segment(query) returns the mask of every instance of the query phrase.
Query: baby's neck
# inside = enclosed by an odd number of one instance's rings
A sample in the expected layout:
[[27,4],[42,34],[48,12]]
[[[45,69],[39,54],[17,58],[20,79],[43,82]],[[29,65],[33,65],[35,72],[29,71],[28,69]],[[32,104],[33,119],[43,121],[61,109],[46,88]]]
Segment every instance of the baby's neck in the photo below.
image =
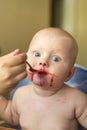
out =
[[48,96],[52,96],[59,92],[63,87],[64,86],[57,88],[54,89],[52,88],[47,89],[43,87],[38,87],[35,85],[34,84],[33,89],[34,93],[40,96],[44,96],[42,97],[46,96],[44,97]]

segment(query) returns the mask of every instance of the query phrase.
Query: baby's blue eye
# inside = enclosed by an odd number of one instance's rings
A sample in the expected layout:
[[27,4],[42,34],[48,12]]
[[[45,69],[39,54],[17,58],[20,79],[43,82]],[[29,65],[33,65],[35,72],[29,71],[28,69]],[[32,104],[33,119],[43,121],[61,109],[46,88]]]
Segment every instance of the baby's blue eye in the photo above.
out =
[[34,56],[36,57],[40,57],[40,53],[38,52],[34,52]]
[[55,56],[51,59],[55,62],[59,62],[60,60],[60,58],[56,56]]

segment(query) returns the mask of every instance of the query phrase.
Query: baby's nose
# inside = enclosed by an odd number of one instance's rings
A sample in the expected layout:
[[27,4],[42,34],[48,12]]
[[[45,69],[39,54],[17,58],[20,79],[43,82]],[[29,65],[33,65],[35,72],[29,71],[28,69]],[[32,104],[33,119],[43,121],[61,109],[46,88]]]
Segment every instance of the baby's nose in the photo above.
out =
[[43,63],[41,62],[38,64],[44,67],[46,67],[44,66],[48,67],[48,63],[43,62],[45,63]]

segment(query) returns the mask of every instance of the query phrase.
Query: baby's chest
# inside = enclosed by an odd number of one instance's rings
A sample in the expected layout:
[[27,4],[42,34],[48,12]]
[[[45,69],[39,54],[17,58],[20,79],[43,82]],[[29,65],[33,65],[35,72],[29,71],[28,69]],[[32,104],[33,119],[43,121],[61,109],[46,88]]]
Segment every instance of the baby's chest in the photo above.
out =
[[49,130],[53,129],[52,130],[55,128],[55,130],[59,130],[57,129],[60,128],[62,126],[63,128],[63,124],[66,124],[66,122],[68,126],[71,117],[70,116],[72,115],[70,115],[67,107],[66,104],[62,104],[60,103],[56,104],[56,102],[32,102],[34,101],[27,103],[26,102],[20,110],[20,123],[23,128],[27,128],[27,130],[35,130],[33,129],[38,130],[44,130],[44,129],[46,130],[51,129]]

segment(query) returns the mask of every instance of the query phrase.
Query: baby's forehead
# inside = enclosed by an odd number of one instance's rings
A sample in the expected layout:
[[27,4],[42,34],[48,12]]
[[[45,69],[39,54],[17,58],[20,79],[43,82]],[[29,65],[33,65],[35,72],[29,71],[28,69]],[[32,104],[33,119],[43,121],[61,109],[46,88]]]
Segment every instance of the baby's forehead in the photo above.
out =
[[52,44],[52,48],[54,46],[58,47],[63,45],[64,46],[70,46],[68,47],[73,46],[73,45],[72,41],[73,42],[71,38],[64,36],[59,36],[53,35],[55,36],[50,36],[48,35],[47,37],[47,35],[43,37],[43,35],[39,36],[41,37],[36,37],[33,39],[32,40],[30,44],[30,48],[32,46],[43,46],[43,44],[47,46],[51,46]]
[[42,41],[42,43],[47,44],[43,42],[45,42],[46,41],[49,45],[50,42],[54,42],[54,44],[56,44],[58,40],[59,42],[60,40],[60,44],[63,43],[70,43],[66,45],[68,45],[71,46],[69,45],[73,46],[77,46],[76,43],[75,39],[72,37],[72,35],[65,31],[61,29],[53,28],[45,28],[47,29],[43,29],[36,33],[31,41],[30,45],[32,45],[33,43],[33,45],[37,43],[40,43],[40,45]]
[[52,40],[56,39],[54,40],[62,38],[64,39],[67,39],[74,40],[74,39],[69,33],[64,31],[64,30],[52,28],[46,28],[48,29],[44,29],[37,32],[32,39],[33,41],[41,39],[45,39],[43,38],[47,39]]
[[29,49],[34,49],[39,50],[40,49],[43,53],[44,49],[46,51],[50,50],[51,52],[51,49],[53,53],[53,51],[58,52],[63,52],[61,51],[66,52],[68,52],[70,50],[71,53],[72,47],[73,46],[69,38],[65,37],[55,37],[57,38],[49,37],[51,38],[46,38],[38,40],[38,39],[31,42]]

